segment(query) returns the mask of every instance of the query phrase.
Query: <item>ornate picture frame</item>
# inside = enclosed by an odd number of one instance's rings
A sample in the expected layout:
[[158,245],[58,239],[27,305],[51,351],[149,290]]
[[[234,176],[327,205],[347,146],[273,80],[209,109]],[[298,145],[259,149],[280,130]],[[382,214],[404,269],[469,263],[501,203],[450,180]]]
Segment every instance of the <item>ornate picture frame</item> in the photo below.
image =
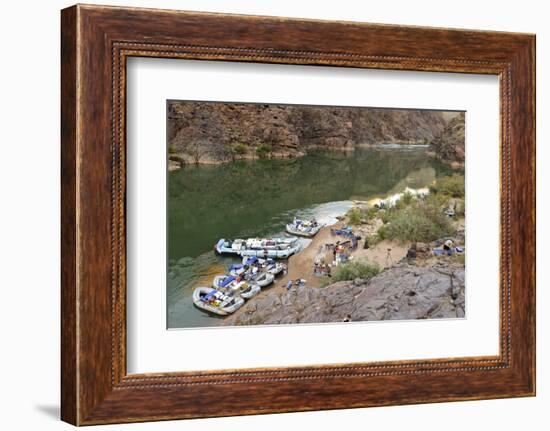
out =
[[[61,419],[76,425],[97,424],[437,402],[527,396],[535,395],[535,35],[523,34],[385,25],[81,5],[63,9],[61,22],[62,192],[62,234]],[[500,243],[500,353],[496,356],[247,369],[217,371],[128,374],[126,370],[126,59],[139,57],[336,66],[358,68],[468,73],[498,75],[500,84],[500,152],[501,156]],[[239,399],[238,406],[223,400]]]

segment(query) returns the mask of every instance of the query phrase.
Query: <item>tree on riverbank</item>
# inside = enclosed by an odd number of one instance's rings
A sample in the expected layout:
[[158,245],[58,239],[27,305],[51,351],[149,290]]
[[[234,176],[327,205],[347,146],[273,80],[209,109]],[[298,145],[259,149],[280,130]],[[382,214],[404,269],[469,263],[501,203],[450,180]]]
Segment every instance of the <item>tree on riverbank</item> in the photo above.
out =
[[238,142],[237,143],[233,143],[230,148],[230,150],[232,157],[233,162],[237,157],[242,156],[243,156],[247,153],[248,149],[248,147],[242,143]]
[[208,154],[208,149],[210,145],[208,141],[198,140],[194,140],[189,142],[186,148],[185,154],[189,155],[192,159],[195,164],[199,164],[202,158]]

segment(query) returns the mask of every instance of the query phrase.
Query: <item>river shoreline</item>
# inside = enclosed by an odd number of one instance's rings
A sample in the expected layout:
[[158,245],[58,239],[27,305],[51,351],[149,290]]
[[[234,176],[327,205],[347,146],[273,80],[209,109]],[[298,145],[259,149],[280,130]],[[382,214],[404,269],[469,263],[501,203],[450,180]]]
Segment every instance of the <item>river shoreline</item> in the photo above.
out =
[[[368,148],[355,151],[351,157],[323,152],[316,152],[294,160],[266,159],[257,162],[229,163],[215,167],[189,165],[188,169],[180,169],[169,176],[169,204],[168,211],[169,258],[167,281],[168,328],[191,328],[223,325],[224,319],[211,316],[196,308],[192,301],[193,288],[199,285],[211,285],[213,276],[224,273],[230,263],[237,263],[241,259],[215,255],[211,248],[221,237],[232,238],[280,236],[284,233],[285,225],[294,218],[317,219],[320,223],[331,224],[337,223],[335,216],[341,216],[355,206],[372,204],[372,199],[393,195],[408,188],[418,189],[432,183],[437,178],[452,174],[452,170],[445,165],[425,156],[427,148],[408,148],[404,150],[390,148],[381,150]],[[343,238],[330,237],[330,229],[325,229],[313,238],[313,245],[306,247],[312,239],[300,239],[304,250],[292,258],[289,274],[277,277],[274,285],[263,289],[260,295],[284,288],[284,283],[291,279],[303,278],[315,289],[323,279],[312,275],[314,258],[308,258],[302,269],[298,268],[299,255],[305,252],[317,255],[319,244],[335,242]],[[383,243],[363,252],[363,241],[360,241],[354,259],[361,259],[362,253],[384,268],[387,248],[397,247]],[[361,222],[354,226],[354,233],[364,238],[372,235],[378,226]],[[328,236],[322,241],[320,236],[328,231]],[[253,298],[248,303],[253,306],[257,301]],[[333,255],[324,261],[330,264]],[[319,181],[330,177],[330,181]],[[217,183],[221,187],[210,187]],[[392,256],[393,262],[399,259]]]
[[[339,239],[331,231],[349,226],[347,216],[336,223],[323,227],[305,248],[288,259],[288,272],[271,286],[265,288],[238,310],[220,321],[220,326],[262,325],[304,323],[327,323],[374,320],[455,318],[465,318],[464,216],[452,221],[453,233],[449,236],[425,243],[407,241],[403,242],[383,240],[365,249],[361,240],[356,250],[351,250],[349,260],[377,265],[381,271],[371,278],[347,278],[343,280],[315,276],[313,272],[314,262],[324,261],[332,264],[332,248],[325,246]],[[377,232],[381,224],[380,216],[376,216],[368,222],[353,226],[353,234],[366,238]],[[448,255],[434,252],[450,239],[463,250],[461,255]],[[292,283],[300,278],[304,283]],[[354,209],[364,203],[358,201]]]
[[[259,294],[249,300],[249,303],[255,303],[271,293],[282,293],[286,291],[287,283],[300,279],[305,281],[305,285],[309,287],[321,288],[321,282],[324,277],[313,275],[313,266],[316,261],[323,261],[332,264],[332,251],[325,245],[344,240],[342,237],[332,236],[331,229],[343,229],[348,224],[342,221],[338,221],[334,224],[325,226],[315,235],[307,246],[288,259],[287,263],[288,269],[285,275],[276,279],[272,285],[264,288]],[[364,239],[372,230],[372,226],[367,224],[354,228],[354,233],[362,237],[357,249],[350,252],[350,260],[366,260],[377,265],[382,269],[388,268],[405,257],[410,243],[401,244],[395,241],[383,241],[367,249],[363,248]],[[241,313],[248,313],[249,309],[243,307],[231,315],[231,321],[238,320]],[[343,218],[346,214],[340,214],[337,216]]]
[[269,159],[291,159],[303,157],[313,152],[323,151],[330,152],[352,152],[363,149],[378,149],[382,150],[409,149],[413,150],[420,149],[426,149],[427,154],[434,158],[437,156],[432,152],[428,152],[430,145],[420,141],[411,143],[407,141],[394,141],[390,142],[365,143],[341,146],[333,146],[329,147],[320,145],[309,146],[303,151],[295,149],[289,150],[279,150],[269,153],[262,157],[253,152],[249,153],[236,155],[222,159],[210,157],[206,155],[197,158],[182,152],[168,153],[168,168],[169,172],[176,171],[187,166],[194,166],[199,165],[213,166],[231,163],[237,161],[255,161]]

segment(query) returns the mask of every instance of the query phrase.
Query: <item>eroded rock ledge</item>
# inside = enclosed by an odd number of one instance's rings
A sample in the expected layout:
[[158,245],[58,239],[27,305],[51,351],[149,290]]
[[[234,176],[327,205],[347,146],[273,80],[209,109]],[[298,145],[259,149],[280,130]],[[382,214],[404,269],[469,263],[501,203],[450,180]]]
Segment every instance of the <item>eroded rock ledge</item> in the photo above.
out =
[[224,325],[290,324],[297,323],[320,323],[346,321],[370,321],[437,318],[461,318],[465,316],[465,268],[448,260],[436,262],[430,266],[415,266],[405,262],[400,263],[369,280],[360,280],[339,282],[324,288],[302,286],[294,287],[287,291],[274,291],[261,298],[246,304],[241,312],[224,320]]

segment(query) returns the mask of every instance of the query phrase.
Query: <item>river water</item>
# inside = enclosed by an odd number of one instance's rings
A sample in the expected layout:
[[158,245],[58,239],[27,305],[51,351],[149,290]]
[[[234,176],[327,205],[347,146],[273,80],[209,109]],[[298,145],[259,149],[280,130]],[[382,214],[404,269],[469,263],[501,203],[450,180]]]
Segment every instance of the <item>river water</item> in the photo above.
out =
[[366,148],[348,152],[319,152],[295,159],[272,159],[249,161],[240,161],[219,165],[186,166],[182,169],[169,173],[168,188],[168,258],[167,297],[168,328],[180,328],[217,326],[221,320],[193,307],[191,297],[194,286],[211,284],[212,276],[223,272],[227,265],[239,259],[217,256],[212,249],[219,238],[227,238],[276,235],[284,232],[284,226],[296,216],[315,217],[321,222],[330,223],[335,221],[335,216],[345,213],[352,205],[352,200],[364,200],[404,191],[405,187],[418,188],[429,186],[437,176],[450,174],[451,168],[426,155],[426,148],[394,147],[386,148]]

